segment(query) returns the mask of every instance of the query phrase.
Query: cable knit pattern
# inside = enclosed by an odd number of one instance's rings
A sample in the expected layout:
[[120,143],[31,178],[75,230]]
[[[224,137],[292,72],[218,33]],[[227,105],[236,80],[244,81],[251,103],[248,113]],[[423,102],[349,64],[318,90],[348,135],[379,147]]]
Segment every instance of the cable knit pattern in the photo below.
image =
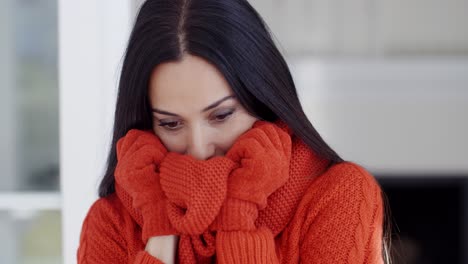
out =
[[[255,229],[234,231],[206,230],[200,235],[181,235],[176,262],[181,263],[346,263],[354,264],[371,263],[383,263],[381,251],[382,239],[383,210],[380,186],[371,174],[362,167],[352,162],[344,162],[327,168],[328,162],[318,157],[280,121],[275,123],[290,135],[292,144],[289,178],[283,185],[268,197],[266,207],[258,212],[258,217],[255,222]],[[78,263],[142,263],[159,264],[163,262],[144,251],[145,245],[141,238],[143,222],[139,211],[133,208],[131,197],[123,189],[116,186],[116,193],[99,199],[93,204],[84,220],[77,253]],[[184,204],[183,199],[173,203],[179,206]]]
[[313,182],[302,199],[295,214],[288,227],[281,234],[277,244],[283,245],[280,252],[281,263],[383,263],[382,255],[383,205],[380,186],[372,176],[360,166],[351,162],[343,162],[330,168]]

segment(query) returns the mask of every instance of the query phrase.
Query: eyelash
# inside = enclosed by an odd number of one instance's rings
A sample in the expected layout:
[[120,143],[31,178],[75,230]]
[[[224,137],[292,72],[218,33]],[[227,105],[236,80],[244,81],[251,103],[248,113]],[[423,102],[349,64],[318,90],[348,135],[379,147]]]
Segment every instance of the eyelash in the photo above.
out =
[[[231,115],[236,111],[234,110],[233,110],[226,113],[218,115],[215,117],[215,122],[219,123],[223,123],[227,120],[228,120]],[[172,122],[160,122],[158,125],[166,129],[167,130],[172,131],[176,131],[180,129],[178,128],[171,128],[167,125],[171,124],[176,123],[178,122],[176,121]],[[224,118],[220,120],[216,120],[218,117],[222,117]]]

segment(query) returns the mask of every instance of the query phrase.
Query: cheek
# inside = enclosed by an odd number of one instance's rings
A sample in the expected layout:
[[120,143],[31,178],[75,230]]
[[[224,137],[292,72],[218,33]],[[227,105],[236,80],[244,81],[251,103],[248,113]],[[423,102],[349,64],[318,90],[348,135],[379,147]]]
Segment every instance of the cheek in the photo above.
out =
[[238,118],[229,126],[226,126],[225,131],[222,132],[223,138],[218,141],[224,152],[227,152],[241,135],[247,131],[252,127],[254,123],[257,119],[253,117],[248,115],[245,115]]
[[160,139],[163,144],[169,152],[182,152],[184,148],[183,143],[184,142],[181,137],[180,135],[168,135],[165,133],[161,132],[156,129],[152,129],[155,133]]
[[[252,127],[257,118],[251,116],[245,113],[242,113],[221,128],[217,127],[207,127],[205,131],[207,134],[205,139],[207,144],[215,147],[215,155],[224,155],[232,146],[238,138]],[[168,151],[173,152],[184,153],[187,149],[185,136],[184,133],[176,134],[169,134],[154,127],[153,130],[160,139]]]

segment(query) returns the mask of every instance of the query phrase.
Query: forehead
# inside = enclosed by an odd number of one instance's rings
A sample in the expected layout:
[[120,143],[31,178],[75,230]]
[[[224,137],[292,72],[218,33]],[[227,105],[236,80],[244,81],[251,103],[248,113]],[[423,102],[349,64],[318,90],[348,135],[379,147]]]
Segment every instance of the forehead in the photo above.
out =
[[213,102],[227,95],[231,94],[231,89],[224,77],[215,66],[200,57],[191,55],[185,55],[181,61],[173,61],[160,64],[153,70],[150,78],[149,89],[150,99],[153,107],[157,107],[168,111],[172,110],[177,111],[184,107],[187,108],[193,107],[199,110]]

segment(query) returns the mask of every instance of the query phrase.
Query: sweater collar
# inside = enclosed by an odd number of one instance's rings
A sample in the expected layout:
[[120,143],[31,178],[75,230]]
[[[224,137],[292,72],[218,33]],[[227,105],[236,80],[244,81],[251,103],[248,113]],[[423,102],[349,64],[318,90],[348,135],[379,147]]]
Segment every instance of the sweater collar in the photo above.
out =
[[[283,230],[292,218],[301,199],[312,181],[319,175],[326,170],[329,161],[320,157],[313,152],[301,139],[294,135],[292,131],[285,122],[279,120],[274,122],[279,127],[286,131],[291,136],[292,142],[292,148],[290,170],[290,176],[287,182],[281,187],[268,197],[268,203],[267,207],[260,211],[256,224],[258,226],[267,226],[275,236]],[[138,225],[142,227],[143,221],[140,212],[132,206],[132,199],[121,187],[116,184],[115,186],[116,194],[126,209]]]

